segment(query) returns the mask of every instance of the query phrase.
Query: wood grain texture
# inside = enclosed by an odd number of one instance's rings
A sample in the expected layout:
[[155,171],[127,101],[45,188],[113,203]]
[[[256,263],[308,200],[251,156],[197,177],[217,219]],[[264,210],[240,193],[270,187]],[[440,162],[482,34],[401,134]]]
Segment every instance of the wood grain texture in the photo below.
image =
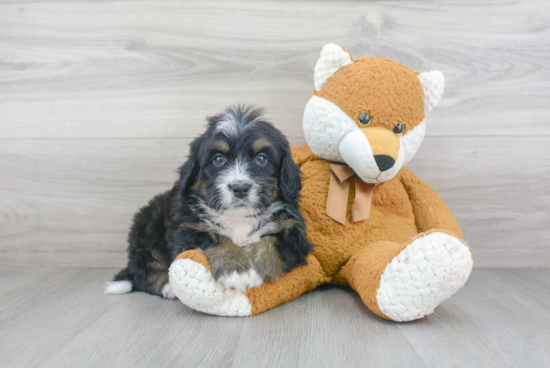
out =
[[421,320],[407,323],[396,323],[383,320],[368,311],[357,294],[348,288],[322,287],[293,301],[251,318],[215,317],[196,312],[175,301],[138,293],[115,296],[102,294],[102,283],[114,273],[117,269],[53,268],[47,277],[40,268],[0,268],[0,285],[8,281],[7,275],[18,273],[22,279],[35,281],[4,294],[0,304],[0,367],[169,367],[173,366],[236,367],[351,367],[544,367],[550,365],[550,269],[476,269],[463,289],[446,302],[433,314]]
[[[0,186],[1,220],[0,264],[41,264],[45,265],[124,266],[126,258],[126,235],[133,214],[156,194],[168,190],[176,179],[175,169],[184,161],[190,139],[106,139],[6,140],[0,145]],[[463,229],[467,241],[474,251],[476,267],[547,267],[550,263],[550,185],[550,163],[544,155],[531,155],[531,150],[544,151],[548,145],[546,137],[427,137],[410,167],[415,173],[438,191],[454,213]]]
[[313,89],[313,68],[323,44],[334,42],[344,46],[356,56],[373,55],[392,58],[416,70],[442,70],[446,76],[446,91],[439,106],[427,117],[428,137],[410,167],[441,194],[456,216],[475,255],[477,267],[550,267],[550,168],[548,164],[550,125],[550,2],[544,0],[463,2],[459,1],[263,1],[83,1],[25,0],[0,2],[0,264],[34,264],[120,267],[125,261],[126,235],[132,214],[155,194],[169,188],[175,179],[174,170],[184,160],[190,140],[203,130],[204,118],[234,103],[245,102],[267,107],[270,119],[296,144],[303,144],[302,111]]
[[312,91],[313,67],[323,45],[330,42],[342,44],[356,56],[373,55],[391,58],[419,71],[438,69],[446,74],[446,94],[430,118],[435,121],[429,135],[550,135],[549,115],[550,85],[550,4],[547,0],[505,1],[490,0],[465,3],[461,1],[332,1],[264,1],[153,1],[70,1],[5,1],[0,4],[0,115],[2,119],[0,137],[34,138],[39,137],[190,137],[200,131],[202,118],[232,103],[245,102],[266,106],[289,136],[302,136],[301,121],[304,106]]

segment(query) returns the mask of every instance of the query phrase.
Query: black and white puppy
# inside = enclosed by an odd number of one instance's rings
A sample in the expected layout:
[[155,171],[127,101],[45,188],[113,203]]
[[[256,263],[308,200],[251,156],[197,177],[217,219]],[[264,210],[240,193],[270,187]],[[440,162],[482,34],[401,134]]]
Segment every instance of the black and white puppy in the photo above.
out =
[[178,254],[186,250],[200,248],[209,261],[214,278],[228,287],[243,291],[247,288],[258,287],[265,281],[274,280],[298,266],[306,264],[306,256],[313,251],[313,247],[306,237],[304,220],[298,205],[301,187],[300,170],[292,160],[288,141],[280,131],[262,119],[262,110],[241,106],[227,109],[224,113],[209,118],[206,132],[192,142],[188,160],[179,170],[179,178],[172,189],[156,196],[135,215],[129,236],[129,265],[117,274],[112,282],[107,285],[106,293],[118,294],[133,291],[144,291],[169,298],[174,298],[168,279],[168,268]]

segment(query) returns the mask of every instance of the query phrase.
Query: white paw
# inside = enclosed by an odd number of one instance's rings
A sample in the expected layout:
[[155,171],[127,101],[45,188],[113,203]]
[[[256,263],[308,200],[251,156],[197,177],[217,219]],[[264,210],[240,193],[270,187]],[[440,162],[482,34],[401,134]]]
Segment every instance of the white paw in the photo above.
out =
[[437,306],[452,295],[465,284],[472,270],[473,262],[470,250],[466,245],[453,236],[443,233],[431,233],[415,240],[397,255],[386,267],[380,279],[380,286],[377,292],[377,302],[380,309],[385,315],[395,321],[409,321],[421,318],[432,313]]
[[247,288],[253,288],[261,286],[263,283],[262,279],[253,268],[248,271],[243,273],[238,273],[237,271],[233,271],[232,273],[222,276],[219,280],[226,288],[230,289],[234,289],[241,292],[245,292]]
[[175,295],[171,286],[169,282],[165,284],[161,292],[163,297],[169,299],[175,299],[176,296]]
[[179,259],[172,263],[169,270],[169,276],[171,288],[179,300],[184,304],[191,308],[204,313],[222,316],[250,316],[252,309],[250,302],[244,293],[226,287],[221,283],[217,282],[212,276],[211,272],[201,264],[189,259]]

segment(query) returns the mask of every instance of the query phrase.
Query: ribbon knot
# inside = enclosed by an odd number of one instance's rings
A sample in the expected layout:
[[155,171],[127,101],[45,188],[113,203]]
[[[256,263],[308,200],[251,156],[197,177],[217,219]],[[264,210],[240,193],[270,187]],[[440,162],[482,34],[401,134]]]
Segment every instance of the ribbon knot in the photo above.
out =
[[326,206],[326,214],[333,219],[345,226],[350,183],[353,179],[355,186],[355,196],[351,210],[350,222],[357,222],[365,220],[369,218],[373,193],[374,184],[365,183],[356,175],[352,168],[346,165],[330,164],[331,174],[329,187]]

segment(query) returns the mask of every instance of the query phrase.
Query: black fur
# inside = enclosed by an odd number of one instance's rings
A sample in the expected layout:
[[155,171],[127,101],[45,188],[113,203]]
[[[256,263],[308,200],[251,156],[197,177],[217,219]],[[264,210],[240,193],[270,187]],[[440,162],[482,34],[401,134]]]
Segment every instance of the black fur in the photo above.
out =
[[[207,131],[191,143],[189,159],[179,168],[179,178],[172,189],[156,196],[135,215],[128,238],[129,246],[128,250],[129,256],[128,266],[117,274],[113,280],[129,280],[132,284],[132,291],[143,291],[160,296],[163,286],[168,282],[167,271],[175,257],[183,251],[198,248],[205,250],[218,246],[223,235],[213,230],[210,224],[214,221],[208,208],[222,213],[232,206],[239,207],[241,202],[234,198],[234,204],[229,205],[221,200],[223,196],[218,181],[224,171],[214,165],[213,160],[221,152],[212,148],[213,142],[221,140],[227,143],[229,151],[222,154],[230,162],[238,159],[248,165],[248,172],[257,185],[257,201],[242,206],[253,208],[255,216],[267,216],[266,208],[276,203],[278,210],[272,212],[264,221],[291,224],[265,235],[276,237],[275,247],[280,257],[284,271],[288,272],[298,266],[306,264],[306,256],[314,250],[305,233],[305,224],[298,205],[301,187],[300,170],[292,159],[288,141],[281,132],[261,118],[262,110],[238,106],[208,119]],[[260,138],[270,143],[260,152],[270,161],[264,167],[257,163],[259,152],[252,152],[252,147]],[[239,123],[240,133],[233,135],[218,129],[229,118]]]

